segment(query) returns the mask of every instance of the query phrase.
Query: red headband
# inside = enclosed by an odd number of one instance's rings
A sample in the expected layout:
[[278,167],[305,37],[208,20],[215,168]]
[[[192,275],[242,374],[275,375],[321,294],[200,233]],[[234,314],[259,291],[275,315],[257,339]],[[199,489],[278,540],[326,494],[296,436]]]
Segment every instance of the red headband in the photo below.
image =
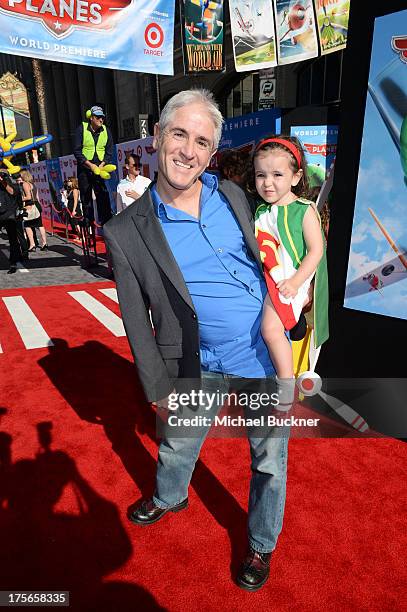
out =
[[301,157],[298,148],[291,142],[285,139],[281,138],[270,138],[259,142],[255,149],[256,153],[260,148],[266,144],[271,143],[276,143],[281,145],[288,149],[294,156],[297,162],[299,169],[301,168]]

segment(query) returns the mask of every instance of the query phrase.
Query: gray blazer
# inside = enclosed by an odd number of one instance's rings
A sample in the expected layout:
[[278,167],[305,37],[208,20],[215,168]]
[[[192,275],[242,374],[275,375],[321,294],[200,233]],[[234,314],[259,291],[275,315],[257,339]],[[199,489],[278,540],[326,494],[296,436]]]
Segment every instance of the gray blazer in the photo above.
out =
[[[166,397],[174,388],[174,382],[179,378],[200,379],[199,327],[196,312],[180,269],[172,253],[154,209],[150,192],[148,189],[140,198],[104,225],[104,234],[107,246],[112,259],[122,317],[141,383],[148,401],[157,401]],[[229,201],[244,235],[249,252],[262,268],[259,252],[254,233],[254,226],[249,204],[242,190],[231,181],[220,181],[219,190]],[[150,308],[155,331],[151,327],[149,314]]]

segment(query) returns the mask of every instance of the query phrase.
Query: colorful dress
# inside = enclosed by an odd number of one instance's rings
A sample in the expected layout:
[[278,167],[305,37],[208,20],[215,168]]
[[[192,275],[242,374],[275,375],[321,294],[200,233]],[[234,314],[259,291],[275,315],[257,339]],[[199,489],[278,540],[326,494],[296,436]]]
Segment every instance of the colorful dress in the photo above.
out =
[[313,293],[314,297],[313,302],[314,337],[316,348],[329,338],[328,315],[328,289],[326,256],[325,249],[316,271],[300,287],[296,296],[288,299],[284,298],[278,290],[276,286],[281,280],[290,278],[295,274],[307,252],[306,243],[303,234],[302,226],[305,213],[310,205],[316,210],[314,203],[303,198],[299,198],[288,205],[284,206],[273,205],[261,201],[256,209],[255,222],[256,239],[258,243],[270,299],[286,330],[292,329],[298,321],[304,305],[308,300],[308,292],[311,282],[315,276]]

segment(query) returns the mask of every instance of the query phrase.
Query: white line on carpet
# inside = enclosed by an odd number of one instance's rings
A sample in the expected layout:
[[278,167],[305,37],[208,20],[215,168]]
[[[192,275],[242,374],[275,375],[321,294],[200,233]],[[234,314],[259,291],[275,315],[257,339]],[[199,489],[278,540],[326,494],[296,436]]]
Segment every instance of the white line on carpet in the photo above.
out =
[[20,262],[17,262],[16,266],[17,266],[18,271],[21,273],[27,273],[31,272]]
[[117,337],[125,336],[125,330],[121,318],[111,311],[95,298],[85,291],[75,291],[67,293],[78,302],[103,325]]
[[38,319],[22,296],[13,296],[11,297],[2,297],[3,301],[11,316],[25,346],[28,349],[45,348],[43,347],[53,346],[53,343],[49,337]]
[[99,289],[99,291],[108,297],[115,302],[118,303],[118,300],[117,291],[115,287],[111,288]]

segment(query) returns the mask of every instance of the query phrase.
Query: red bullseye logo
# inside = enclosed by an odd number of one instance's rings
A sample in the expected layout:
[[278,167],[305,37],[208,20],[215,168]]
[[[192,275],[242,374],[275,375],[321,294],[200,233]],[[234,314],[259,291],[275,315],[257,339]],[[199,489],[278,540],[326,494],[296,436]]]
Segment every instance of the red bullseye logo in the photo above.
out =
[[153,49],[157,48],[161,46],[164,40],[164,33],[162,29],[159,25],[155,23],[151,23],[146,27],[144,35],[145,41],[148,46]]
[[297,385],[301,393],[306,396],[312,396],[318,394],[321,389],[322,385],[322,381],[318,374],[314,372],[310,371],[306,371],[299,376],[297,380]]

